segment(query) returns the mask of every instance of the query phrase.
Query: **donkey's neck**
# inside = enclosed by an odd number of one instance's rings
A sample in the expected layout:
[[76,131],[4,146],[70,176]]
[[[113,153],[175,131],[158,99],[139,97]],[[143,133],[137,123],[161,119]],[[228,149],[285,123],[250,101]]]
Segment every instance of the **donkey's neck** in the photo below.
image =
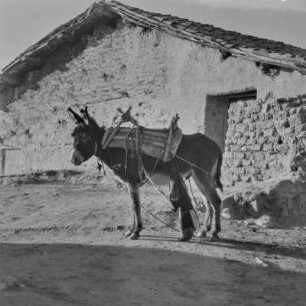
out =
[[95,129],[94,137],[93,137],[95,142],[95,146],[94,155],[99,158],[102,159],[101,153],[102,151],[102,143],[103,137],[105,133],[106,128],[104,127],[106,126],[101,126],[103,127],[99,127],[99,129]]

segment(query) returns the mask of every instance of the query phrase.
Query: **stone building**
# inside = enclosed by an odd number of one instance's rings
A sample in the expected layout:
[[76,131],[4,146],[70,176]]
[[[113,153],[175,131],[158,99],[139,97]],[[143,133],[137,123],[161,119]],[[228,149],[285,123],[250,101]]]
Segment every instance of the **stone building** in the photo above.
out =
[[[306,137],[306,50],[279,42],[245,35],[176,17],[148,12],[113,1],[102,1],[94,4],[83,13],[57,28],[48,35],[29,48],[3,69],[0,79],[0,123],[1,175],[25,174],[39,171],[73,169],[69,161],[73,123],[68,119],[66,107],[78,108],[87,105],[100,124],[109,124],[118,107],[126,108],[132,105],[132,112],[142,125],[153,127],[167,127],[174,113],[180,115],[179,125],[185,133],[204,133],[216,141],[224,152],[222,180],[225,186],[253,185],[272,186],[281,214],[306,214],[306,157],[305,153]],[[89,161],[82,169],[86,170],[93,166]]]

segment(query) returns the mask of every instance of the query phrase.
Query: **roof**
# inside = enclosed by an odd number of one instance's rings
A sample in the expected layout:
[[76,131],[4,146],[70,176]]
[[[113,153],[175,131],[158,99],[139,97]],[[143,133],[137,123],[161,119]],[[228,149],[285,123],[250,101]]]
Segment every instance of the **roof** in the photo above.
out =
[[306,50],[298,47],[292,46],[284,43],[248,35],[244,35],[237,32],[221,29],[208,24],[204,24],[186,19],[163,14],[149,12],[136,8],[125,5],[116,1],[109,1],[103,0],[95,3],[83,13],[57,28],[44,38],[29,48],[3,69],[3,76],[8,75],[20,74],[23,71],[42,65],[41,59],[46,57],[64,43],[75,40],[82,33],[91,26],[97,23],[103,18],[109,18],[118,19],[119,15],[126,21],[145,28],[160,30],[174,36],[194,42],[201,45],[218,49],[224,54],[260,63],[291,70],[296,70],[306,75]]
[[1,78],[13,83],[14,79],[10,76],[20,74],[43,65],[44,60],[54,52],[58,48],[67,43],[71,45],[73,44],[83,35],[91,32],[94,25],[100,22],[101,19],[111,19],[115,20],[119,18],[118,14],[114,13],[104,5],[104,0],[99,3],[95,3],[92,5],[85,11],[69,21],[55,29],[49,34],[33,45],[28,48],[10,63],[2,69],[3,74],[0,77],[0,84],[1,82]]

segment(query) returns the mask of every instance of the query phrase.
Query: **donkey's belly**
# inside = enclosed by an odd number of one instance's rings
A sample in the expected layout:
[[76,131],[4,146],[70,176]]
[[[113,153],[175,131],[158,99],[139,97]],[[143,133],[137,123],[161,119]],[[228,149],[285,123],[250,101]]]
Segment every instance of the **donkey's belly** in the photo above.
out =
[[151,175],[150,176],[150,180],[156,185],[162,186],[166,185],[168,186],[170,182],[170,176],[166,174],[162,173],[155,173]]

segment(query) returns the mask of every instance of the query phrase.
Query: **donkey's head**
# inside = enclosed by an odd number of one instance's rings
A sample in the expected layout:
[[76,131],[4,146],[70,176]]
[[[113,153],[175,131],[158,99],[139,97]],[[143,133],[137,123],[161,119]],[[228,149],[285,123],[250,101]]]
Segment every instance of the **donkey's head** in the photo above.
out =
[[73,150],[71,158],[71,162],[75,165],[79,165],[94,155],[97,154],[98,148],[101,142],[102,136],[101,129],[96,122],[95,119],[88,115],[87,105],[84,110],[83,108],[81,111],[82,116],[79,115],[70,108],[67,110],[70,116],[77,125],[72,133],[73,140]]

